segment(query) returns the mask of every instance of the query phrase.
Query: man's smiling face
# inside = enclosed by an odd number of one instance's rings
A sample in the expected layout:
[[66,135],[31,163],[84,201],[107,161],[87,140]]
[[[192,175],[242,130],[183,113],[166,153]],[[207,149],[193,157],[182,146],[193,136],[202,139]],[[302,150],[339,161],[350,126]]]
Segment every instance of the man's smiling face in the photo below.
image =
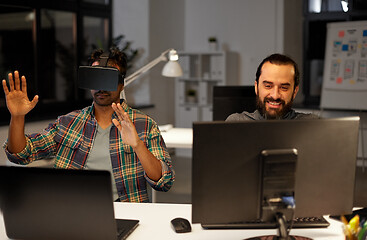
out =
[[293,65],[281,65],[273,64],[269,62],[265,62],[261,69],[261,74],[259,78],[258,82],[255,82],[255,89],[257,97],[257,101],[258,109],[267,119],[280,119],[291,109],[293,101],[300,87],[295,87],[294,77],[295,73]]

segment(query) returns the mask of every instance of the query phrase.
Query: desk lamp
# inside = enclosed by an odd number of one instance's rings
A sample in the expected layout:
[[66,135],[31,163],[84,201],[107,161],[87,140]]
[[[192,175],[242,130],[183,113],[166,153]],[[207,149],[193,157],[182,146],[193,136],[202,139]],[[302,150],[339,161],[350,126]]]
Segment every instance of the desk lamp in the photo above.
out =
[[[128,86],[128,85],[134,81],[144,73],[162,61],[168,61],[165,65],[162,70],[162,75],[168,77],[177,77],[182,76],[182,69],[178,62],[178,55],[176,50],[174,49],[168,49],[163,52],[156,58],[135,72],[127,77],[125,79],[124,87]],[[126,99],[125,94],[124,90],[122,90],[120,98]]]

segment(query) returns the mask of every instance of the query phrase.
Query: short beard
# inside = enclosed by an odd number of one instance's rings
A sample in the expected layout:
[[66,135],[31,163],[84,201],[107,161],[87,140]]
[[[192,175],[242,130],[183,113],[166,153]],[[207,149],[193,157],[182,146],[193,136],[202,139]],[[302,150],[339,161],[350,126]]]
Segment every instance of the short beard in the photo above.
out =
[[[98,100],[97,99],[96,95],[100,93],[105,93],[105,91],[100,91],[96,92],[93,96],[93,98],[96,105],[97,103],[97,105],[102,107],[111,106],[114,101],[112,100],[104,102],[102,102]],[[110,97],[110,94],[109,95]]]
[[266,110],[266,105],[265,103],[270,100],[272,101],[276,101],[274,99],[268,98],[264,98],[264,101],[261,101],[258,95],[256,97],[256,102],[257,108],[260,113],[265,119],[274,120],[279,119],[283,119],[286,114],[291,110],[293,103],[293,97],[291,100],[288,104],[285,104],[285,102],[281,100],[280,99],[282,107],[283,106],[280,110],[276,110],[275,114],[271,114],[267,111]]

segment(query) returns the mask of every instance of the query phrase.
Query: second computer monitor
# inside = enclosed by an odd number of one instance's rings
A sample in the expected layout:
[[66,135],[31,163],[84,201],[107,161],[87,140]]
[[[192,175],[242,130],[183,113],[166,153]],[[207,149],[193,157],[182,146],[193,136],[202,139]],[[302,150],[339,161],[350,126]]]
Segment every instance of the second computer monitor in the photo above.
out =
[[[288,169],[293,169],[294,163],[296,163],[294,192],[296,205],[295,210],[295,217],[307,217],[320,216],[326,214],[345,214],[351,212],[353,205],[353,198],[358,137],[359,117],[351,118],[300,120],[250,121],[242,122],[196,122],[193,126],[193,171],[192,194],[192,222],[206,224],[233,223],[260,219],[262,202],[261,185],[262,180],[261,157],[262,151],[288,151],[296,148],[296,162],[292,160]],[[286,173],[292,178],[292,172]],[[286,156],[292,158],[292,154]]]

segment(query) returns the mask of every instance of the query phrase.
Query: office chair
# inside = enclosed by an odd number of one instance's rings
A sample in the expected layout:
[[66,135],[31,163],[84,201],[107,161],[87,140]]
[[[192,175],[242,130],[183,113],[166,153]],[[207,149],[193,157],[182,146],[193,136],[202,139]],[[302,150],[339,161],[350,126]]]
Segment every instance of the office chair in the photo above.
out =
[[253,112],[256,108],[256,96],[254,86],[214,86],[213,91],[213,121],[224,121],[230,114],[235,113],[240,113],[244,111]]

